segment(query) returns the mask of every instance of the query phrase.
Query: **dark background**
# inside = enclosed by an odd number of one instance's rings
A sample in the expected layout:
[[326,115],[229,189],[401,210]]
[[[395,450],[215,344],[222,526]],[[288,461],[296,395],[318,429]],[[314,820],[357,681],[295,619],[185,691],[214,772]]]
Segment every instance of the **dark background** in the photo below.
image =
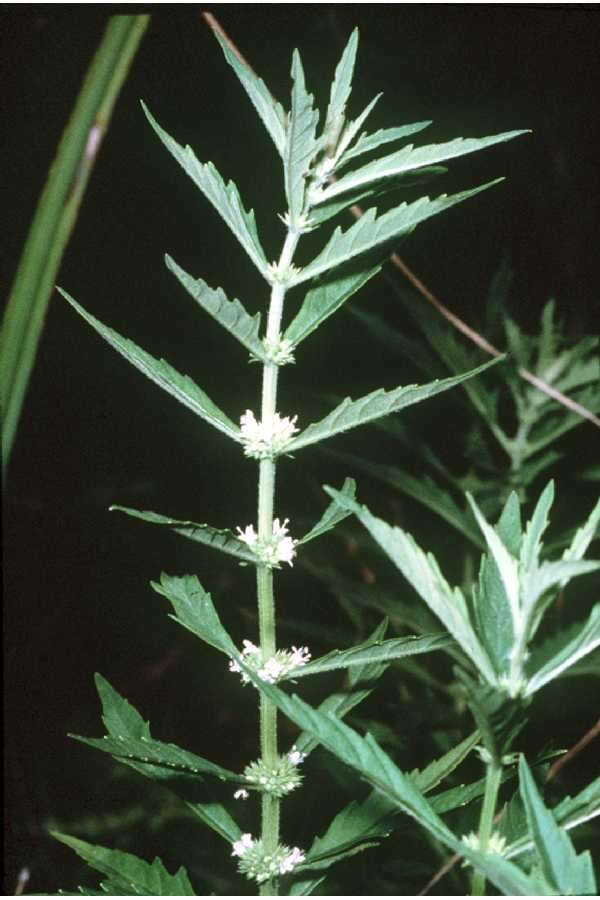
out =
[[[12,457],[5,499],[7,797],[9,821],[5,891],[12,894],[19,868],[32,868],[32,892],[73,886],[80,873],[70,852],[43,836],[50,819],[84,837],[94,833],[80,825],[82,817],[139,806],[146,790],[115,772],[109,760],[66,738],[66,733],[101,734],[92,675],[99,670],[152,720],[156,737],[176,740],[225,765],[240,766],[239,734],[254,727],[254,714],[239,692],[223,697],[215,658],[179,634],[147,582],[161,572],[195,572],[220,601],[223,618],[236,637],[253,636],[253,585],[249,572],[149,526],[106,512],[112,502],[232,528],[254,520],[255,476],[252,462],[239,463],[239,451],[127,366],[56,296],[52,301]],[[459,190],[504,174],[507,182],[418,230],[402,250],[405,258],[450,307],[476,325],[484,294],[503,254],[510,253],[514,270],[513,313],[525,327],[533,326],[546,299],[554,295],[573,338],[590,330],[598,307],[598,173],[597,86],[600,82],[599,13],[593,6],[363,5],[221,5],[212,10],[275,94],[287,105],[291,50],[301,49],[309,85],[322,106],[335,63],[354,24],[362,32],[351,112],[355,116],[380,89],[385,93],[368,122],[369,130],[424,119],[435,121],[421,140],[429,142],[531,127],[533,134],[455,163],[435,192]],[[264,284],[222,222],[160,145],[146,124],[137,99],[143,98],[165,129],[237,182],[246,205],[254,208],[269,258],[277,256],[283,231],[272,210],[283,211],[281,178],[272,146],[195,5],[177,9],[152,7],[153,18],[121,95],[57,281],[94,315],[193,377],[233,419],[258,402],[259,374],[213,322],[199,315],[161,262],[165,250],[191,272],[258,311],[266,303]],[[5,7],[1,58],[6,141],[2,283],[9,286],[53,154],[111,7]],[[353,395],[413,379],[410,368],[364,339],[356,323],[342,316],[309,341],[297,368],[283,372],[282,410],[300,412],[301,424],[321,413],[300,386]],[[310,524],[326,506],[319,485],[347,474],[309,449],[298,470],[281,466],[280,513]],[[290,617],[337,627],[338,611],[327,593],[304,574],[280,579],[290,601]],[[571,696],[571,716],[556,708],[540,714],[559,745],[571,744],[591,723]],[[161,850],[160,830],[130,811],[141,842],[128,844],[115,824],[120,846],[150,855]],[[361,299],[402,328],[403,316],[383,284],[372,282]],[[427,416],[451,454],[452,405],[436,401]],[[571,454],[597,459],[597,432],[585,424],[568,443]],[[373,432],[370,455],[384,460],[386,449]],[[183,857],[194,854],[183,826],[179,838]],[[116,843],[105,820],[99,842]]]

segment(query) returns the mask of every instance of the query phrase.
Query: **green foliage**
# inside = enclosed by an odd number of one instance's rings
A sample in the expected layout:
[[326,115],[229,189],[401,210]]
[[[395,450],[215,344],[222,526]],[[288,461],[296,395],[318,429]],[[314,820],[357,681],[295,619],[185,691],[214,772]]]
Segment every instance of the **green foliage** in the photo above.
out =
[[[600,606],[594,607],[587,622],[536,655],[530,647],[550,602],[574,577],[596,571],[600,563],[584,559],[600,520],[600,503],[557,560],[541,558],[554,490],[550,482],[524,528],[516,492],[490,514],[477,491],[466,495],[471,512],[430,478],[418,481],[396,469],[359,461],[360,468],[420,500],[483,552],[476,583],[453,588],[432,553],[426,553],[408,531],[389,524],[357,501],[355,479],[346,478],[340,490],[326,489],[332,501],[314,526],[301,538],[291,537],[287,519],[275,518],[277,458],[380,419],[460,385],[516,467],[524,460],[539,473],[548,462],[534,456],[558,431],[533,432],[533,415],[511,443],[497,417],[496,395],[479,376],[502,359],[477,365],[456,342],[443,340],[437,323],[430,339],[453,374],[439,380],[437,363],[425,352],[418,357],[430,383],[376,389],[356,401],[346,397],[328,416],[298,432],[295,417],[282,417],[276,408],[280,367],[294,361],[293,351],[381,269],[378,263],[392,240],[412,232],[418,224],[485,190],[502,179],[451,195],[405,201],[379,215],[374,205],[345,232],[338,225],[312,261],[298,269],[293,260],[300,239],[355,202],[400,189],[441,172],[438,163],[509,140],[525,132],[519,131],[416,148],[411,144],[352,169],[352,160],[421,131],[429,122],[360,133],[378,97],[354,120],[347,118],[359,35],[354,31],[337,65],[324,117],[314,106],[298,51],[293,53],[291,102],[288,114],[220,36],[222,49],[271,138],[282,161],[286,233],[279,259],[268,264],[252,212],[244,208],[237,185],[225,182],[212,162],[200,163],[190,147],[182,147],[143,109],[158,137],[232,231],[271,289],[265,333],[260,334],[264,318],[188,274],[167,256],[167,266],[200,307],[262,363],[261,411],[256,417],[247,398],[240,404],[247,412],[237,427],[194,382],[96,320],[63,291],[68,302],[121,355],[201,418],[238,443],[257,461],[258,502],[256,524],[234,531],[120,506],[110,507],[173,532],[256,567],[258,647],[246,638],[240,651],[222,624],[217,605],[195,575],[163,575],[151,587],[171,604],[174,621],[225,656],[246,687],[243,698],[259,708],[260,756],[237,773],[179,746],[152,738],[148,722],[100,676],[96,678],[108,735],[76,739],[182,794],[188,815],[226,842],[241,874],[256,882],[262,894],[308,895],[320,888],[331,867],[381,843],[409,817],[432,843],[460,856],[475,869],[473,887],[487,879],[502,893],[522,896],[589,889],[594,882],[589,856],[576,857],[568,837],[559,829],[589,819],[598,799],[591,792],[557,806],[557,819],[543,806],[524,761],[520,766],[521,800],[512,802],[508,830],[514,863],[492,829],[498,790],[516,776],[512,747],[527,720],[531,695],[585,659],[600,643]],[[345,718],[370,695],[391,666],[405,669],[471,712],[476,728],[467,738],[449,734],[419,769],[407,774],[370,732],[363,736]],[[277,647],[275,571],[297,557],[344,600],[357,634],[352,647],[327,650],[311,662],[308,647]],[[305,545],[331,532],[353,514],[425,603],[415,604],[383,584],[372,591],[305,555]],[[329,768],[339,787],[355,791],[305,851],[280,843],[281,799],[303,782],[298,768],[317,747],[305,780],[309,788],[313,767]],[[130,855],[60,837],[111,879],[101,890],[193,894],[185,871],[170,877],[158,859],[151,866]],[[439,650],[456,664],[463,693],[437,680],[413,658]],[[222,800],[225,786],[240,800],[251,790],[261,795],[260,833],[252,837],[248,804],[237,823]],[[316,707],[276,686],[308,677],[330,689]],[[545,316],[538,360],[546,376],[554,365],[556,343],[551,312]],[[312,281],[286,332],[280,331],[287,291]],[[476,746],[487,776],[457,783],[454,774]],[[300,731],[286,755],[279,753],[278,712]],[[395,748],[402,747],[403,731],[375,721],[372,730]],[[383,610],[399,634],[386,639],[387,618],[375,627],[362,615],[364,608]],[[479,834],[464,835],[460,812],[474,816],[481,805]],[[507,326],[508,344],[526,355],[526,347],[514,326]],[[577,387],[588,386],[592,369],[585,363],[574,378]],[[356,791],[356,777],[371,788],[366,798]],[[533,846],[541,862],[533,865],[524,850]]]

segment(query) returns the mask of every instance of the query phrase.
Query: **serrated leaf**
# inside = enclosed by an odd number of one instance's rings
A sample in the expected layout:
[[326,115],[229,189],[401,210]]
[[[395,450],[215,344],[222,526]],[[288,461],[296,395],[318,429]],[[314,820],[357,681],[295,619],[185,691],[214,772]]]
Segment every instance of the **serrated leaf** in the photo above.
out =
[[319,422],[310,425],[291,441],[285,451],[292,453],[308,445],[322,441],[335,435],[399,411],[452,388],[467,379],[474,377],[498,362],[500,358],[490,361],[468,372],[452,377],[431,382],[425,385],[409,385],[390,390],[379,389],[364,397],[354,400],[348,397],[335,409]]
[[600,522],[600,500],[598,500],[590,515],[584,524],[576,533],[570,545],[565,551],[563,555],[563,560],[568,561],[573,561],[581,559],[592,541],[596,535]]
[[362,254],[403,235],[411,232],[418,224],[475,195],[498,183],[504,179],[497,179],[476,188],[458,193],[450,196],[443,194],[433,200],[426,196],[411,203],[404,202],[397,207],[376,218],[377,212],[375,207],[370,208],[358,221],[344,232],[338,226],[322,252],[297,274],[289,284],[293,286],[315,277]]
[[157,856],[151,864],[132,854],[95,845],[52,830],[52,836],[72,849],[91,867],[110,877],[113,886],[126,891],[127,895],[176,896],[194,896],[195,894],[185,869],[182,867],[171,876]]
[[294,681],[299,678],[337,669],[377,663],[388,663],[401,658],[427,653],[442,649],[446,649],[452,644],[452,639],[444,633],[420,636],[414,636],[392,639],[375,643],[368,641],[345,651],[335,650],[303,666],[293,670],[287,677]]
[[349,160],[362,154],[370,152],[383,144],[402,139],[417,133],[432,125],[432,120],[428,120],[403,126],[391,128],[381,129],[371,134],[367,134],[363,133],[352,147],[346,151],[340,164],[340,167],[345,166]]
[[222,289],[211,289],[201,278],[195,279],[183,270],[169,255],[165,255],[165,262],[167,267],[177,278],[182,285],[199,305],[218,322],[258,359],[266,361],[264,348],[259,337],[261,318],[260,312],[251,317],[240,302],[236,299],[230,301]]
[[558,827],[551,813],[545,806],[524,757],[521,756],[519,764],[520,791],[525,807],[529,827],[544,877],[560,895],[595,895],[596,887],[591,856],[588,850],[578,855],[565,831]]
[[543,666],[529,678],[525,693],[531,695],[550,682],[560,676],[568,669],[600,646],[600,603],[593,607],[587,622],[580,624],[578,633],[554,656]]
[[450,775],[464,760],[481,739],[478,729],[439,758],[434,760],[424,768],[411,773],[411,777],[417,787],[421,792],[426,793],[435,788],[439,783]]
[[227,842],[233,843],[239,839],[242,833],[240,828],[222,804],[216,803],[196,803],[188,802],[186,805],[201,821],[218,834]]
[[398,151],[373,161],[354,171],[340,178],[320,192],[318,201],[314,204],[329,200],[347,191],[387,178],[399,176],[424,166],[428,166],[471,153],[499,143],[507,141],[528,132],[524,130],[517,130],[477,139],[467,139],[459,138],[449,142],[416,148],[410,144]]
[[367,508],[342,496],[330,487],[325,487],[326,492],[345,508],[352,510],[374,539],[378,543],[433,612],[441,621],[472,661],[489,684],[495,684],[495,675],[488,658],[470,624],[466,602],[459,588],[452,589],[445,580],[434,557],[423,552],[411,535],[397,527],[393,527],[371,514]]
[[359,33],[356,27],[350,37],[337,66],[331,87],[330,96],[323,132],[323,136],[326,152],[330,153],[334,151],[345,121],[346,106],[350,95],[355,64]]
[[236,655],[237,651],[230,637],[221,624],[210,594],[205,591],[196,576],[175,577],[161,572],[160,583],[150,582],[155,591],[168,599],[174,608],[176,615],[171,617],[188,630],[212,646],[229,656]]
[[136,739],[150,738],[150,725],[129,702],[118,693],[102,675],[96,673],[94,677],[96,688],[103,707],[102,720],[108,732],[112,736],[120,735]]
[[284,157],[284,176],[289,215],[292,223],[297,223],[304,210],[306,178],[311,162],[319,146],[315,135],[319,112],[313,109],[313,97],[306,92],[304,73],[299,53],[294,49],[291,74],[293,80],[291,108],[286,134]]
[[130,340],[123,337],[115,331],[102,323],[84,309],[64,289],[56,288],[69,303],[92,327],[102,337],[129,362],[165,391],[173,396],[194,413],[234,440],[240,442],[240,430],[195,383],[189,376],[182,375],[163,359],[157,360]]
[[576,577],[594,572],[600,569],[600,561],[572,561],[561,560],[553,562],[545,562],[526,579],[523,590],[524,597],[523,604],[526,609],[533,610],[538,602],[546,592],[563,586]]
[[212,29],[222,48],[226,60],[236,74],[272,139],[279,153],[283,158],[285,146],[285,124],[286,116],[283,107],[275,100],[262,79],[254,74],[250,68],[241,61],[229,48],[225,40],[217,30]]
[[208,525],[195,523],[191,521],[174,519],[149,511],[141,511],[118,505],[114,505],[108,508],[112,511],[119,511],[138,519],[154,524],[163,525],[168,527],[175,532],[187,538],[251,563],[257,563],[257,558],[245,543],[241,541],[228,529],[218,529]]
[[376,104],[383,94],[380,91],[369,103],[359,116],[354,120],[349,122],[346,126],[337,145],[334,159],[336,165],[343,165],[344,155],[347,149],[354,140],[368,116]]
[[341,810],[334,818],[323,835],[315,838],[306,856],[305,868],[327,868],[342,859],[377,845],[379,839],[388,835],[389,831],[382,823],[395,808],[385,797],[373,791],[364,801],[353,801]]
[[298,312],[286,330],[284,336],[288,340],[296,347],[330,316],[340,308],[346,300],[363,287],[372,277],[380,272],[382,266],[376,266],[355,272],[332,277],[319,282],[315,287],[308,291]]
[[540,496],[531,519],[527,525],[524,536],[520,556],[521,564],[526,571],[538,564],[541,547],[541,539],[548,525],[548,514],[554,499],[554,482],[550,481]]
[[[326,533],[331,530],[341,521],[351,515],[350,511],[342,510],[337,502],[331,502],[318,522],[309,532],[300,539],[299,543],[303,544]],[[356,482],[351,478],[346,478],[341,489],[342,494],[349,497],[354,498],[356,491]]]
[[269,281],[267,260],[259,239],[253,210],[246,211],[243,205],[237,188],[233,181],[225,182],[212,162],[202,163],[198,160],[190,146],[182,147],[156,122],[146,105],[142,102],[144,112],[150,124],[162,142],[224,220],[262,275]]

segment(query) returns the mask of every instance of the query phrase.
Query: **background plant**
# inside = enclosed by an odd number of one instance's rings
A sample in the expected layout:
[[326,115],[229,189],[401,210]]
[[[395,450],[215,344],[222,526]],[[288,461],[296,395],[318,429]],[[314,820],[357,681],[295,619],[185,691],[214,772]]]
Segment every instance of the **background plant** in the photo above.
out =
[[[121,655],[114,657],[113,665],[116,665],[117,667],[121,666],[122,672],[126,674],[127,669],[130,668],[133,660],[133,657],[127,652],[124,656],[121,652]],[[118,608],[114,611],[117,613],[117,617],[122,619],[124,615],[126,618],[128,614],[127,610],[130,609],[133,613],[133,609],[130,604],[130,601],[128,601],[127,606],[123,606],[123,604],[119,604]],[[181,447],[181,451],[184,457],[187,455],[191,457],[192,453],[192,447],[194,446],[193,440],[190,444],[189,437]],[[318,605],[319,611],[319,615],[322,616],[325,614],[329,621],[332,622],[331,611],[331,606],[327,612],[327,604],[323,605],[323,604],[320,600]],[[126,536],[127,533],[124,528],[121,529],[121,533],[127,541],[128,547],[128,556],[132,556],[131,555],[132,550],[135,554],[135,547],[136,543],[135,539],[133,540],[128,540]],[[135,591],[134,584],[136,580],[135,578],[130,578],[128,582],[126,590],[127,595],[132,598]],[[155,499],[152,503],[152,507],[160,509],[162,504],[162,508],[169,508],[171,500],[171,495],[167,503],[163,500],[161,505],[158,499]],[[123,496],[123,490],[121,489],[115,492],[114,487],[111,491],[109,487],[110,492],[105,503],[108,502],[108,498],[113,499],[111,498],[116,497]],[[136,505],[136,499],[134,493],[129,493],[129,487],[127,487],[127,494],[124,495],[128,497],[130,505]],[[87,298],[87,288],[89,279],[85,278],[78,289],[79,294],[83,294],[84,286],[86,290],[86,300]],[[138,572],[151,570],[152,564],[149,567],[147,563],[144,567],[139,561],[136,568]],[[81,725],[74,730],[90,733],[93,727],[90,721],[90,725],[87,727],[81,727]],[[165,553],[165,548],[164,539],[160,539],[157,543],[157,549],[160,544],[160,549],[161,555]],[[107,546],[106,541],[104,538],[99,546],[100,552],[106,552]],[[338,387],[340,383],[344,380],[341,377],[335,380],[331,378],[331,384]],[[458,399],[458,395],[455,391],[455,398],[453,397],[450,405],[448,408],[452,407],[453,409],[455,403]],[[174,549],[177,545],[178,550],[174,551],[180,554],[183,552],[184,548],[179,544],[173,544]],[[121,325],[125,331],[128,329],[132,332],[132,325],[127,326],[122,320]],[[168,409],[166,404],[164,408],[165,412],[164,414],[161,410],[160,414],[164,422],[165,421],[164,417],[166,413],[168,417]],[[176,506],[180,509],[185,509],[185,499],[183,504],[180,499]],[[520,122],[526,122],[529,124],[530,119],[526,117],[522,117],[517,120]],[[98,419],[98,425],[106,423],[106,417],[102,417]],[[154,643],[157,649],[159,645],[158,638],[158,632],[155,631],[156,638]],[[185,571],[187,568],[187,563],[184,561],[179,571]],[[190,503],[190,507],[186,510],[187,515],[191,515],[194,510],[192,508]],[[418,249],[419,245],[418,240],[418,232],[417,235],[417,242],[415,245],[414,240],[411,246]],[[224,513],[223,520],[227,520],[231,521],[231,517]],[[110,592],[104,591],[105,601],[108,600]],[[132,316],[132,323],[139,318],[137,313]],[[182,423],[178,415],[177,420],[178,428],[181,428]],[[148,534],[148,537],[144,536],[145,539],[150,541],[150,545],[152,541],[152,535]],[[451,229],[445,227],[444,232],[450,236]],[[116,560],[119,557],[120,553],[114,553],[112,557]],[[318,467],[323,468],[323,462],[322,460],[318,462]],[[121,685],[125,684],[122,677],[117,683]],[[323,481],[323,477],[321,473],[318,474],[319,481]],[[115,529],[114,521],[110,527],[113,533]],[[147,700],[144,702],[142,702],[142,708],[147,707]],[[90,340],[89,344],[90,352],[94,346]],[[99,618],[103,621],[106,617],[106,612]],[[163,710],[161,717],[161,721],[164,721],[164,714],[166,710]],[[147,91],[145,84],[143,88],[138,88],[138,92],[142,90]],[[93,308],[96,309],[101,307],[98,304],[94,303]],[[207,493],[202,486],[199,486],[203,494]],[[139,690],[139,686],[137,690],[138,697],[138,701],[141,699]],[[132,384],[139,384],[135,380],[135,376],[133,376]],[[156,398],[156,399],[153,403],[155,406],[157,401],[160,403],[160,398]],[[179,566],[182,562],[179,560],[175,562],[175,565]],[[311,596],[307,596],[305,602],[311,602],[310,597]],[[115,439],[114,435],[111,435],[111,445]],[[197,455],[197,448],[193,451],[193,455],[196,457]],[[174,711],[172,706],[170,703],[170,710],[168,714],[172,715],[171,709]],[[196,659],[194,664],[197,670],[198,660]],[[236,507],[239,502],[239,495],[236,499]],[[407,380],[418,380],[413,376]],[[210,434],[205,436],[205,443],[206,439],[210,439]],[[309,456],[306,456],[306,461],[304,462],[309,462],[310,458]],[[561,496],[561,492],[559,490],[559,498],[562,496],[564,499],[564,492]],[[376,88],[376,82],[374,82],[373,89],[374,91]],[[157,613],[156,620],[158,625],[159,617]],[[426,240],[423,245],[424,246],[430,241]],[[208,559],[207,558],[206,563],[208,566],[210,563]],[[105,310],[104,317],[109,315]],[[184,308],[182,306],[181,310],[182,314],[184,312]],[[403,381],[405,377],[402,377],[398,380]],[[194,745],[197,738],[193,737]],[[72,278],[68,283],[73,284]],[[450,129],[445,133],[452,133]],[[175,733],[171,727],[171,734]],[[318,418],[318,412],[320,411],[316,410],[317,415],[315,416]],[[338,446],[345,446],[343,445],[338,442]],[[176,245],[174,242],[171,246],[175,247]],[[150,314],[152,310],[148,309],[148,313]],[[360,394],[361,389],[359,386],[358,391]],[[159,348],[160,353],[164,348]],[[164,118],[164,112],[161,116],[161,118]],[[147,338],[143,341],[147,344]],[[157,347],[156,342],[154,344],[155,349]],[[119,532],[117,523],[117,525],[117,535]],[[158,551],[156,550],[150,551],[155,553]],[[152,656],[152,650],[150,653],[150,659]],[[166,493],[170,495],[171,492],[167,491]],[[115,319],[114,317],[111,313],[111,318]],[[307,347],[309,346],[310,342],[307,342]],[[314,344],[316,350],[318,345]],[[315,360],[315,356],[313,353],[313,360]],[[206,450],[208,456],[210,451]],[[132,333],[136,333],[135,328]],[[201,450],[201,454],[206,451]],[[576,727],[574,722],[572,727]],[[151,49],[147,52],[153,52]],[[571,514],[571,520],[574,520]],[[312,462],[315,461],[313,456]],[[63,278],[63,282],[67,279]],[[211,392],[215,389],[211,388]],[[317,547],[317,543],[313,546]],[[146,655],[146,659],[148,659],[148,655]],[[151,295],[147,294],[148,298]],[[347,326],[344,326],[345,331]],[[159,409],[164,409],[159,406]],[[308,521],[307,525],[311,524]],[[167,548],[170,545],[166,544]],[[156,597],[157,601],[161,598],[157,598]],[[129,680],[126,675],[126,680]],[[261,63],[261,70],[263,66]],[[168,348],[165,348],[167,351],[168,353]],[[293,378],[293,371],[291,375]],[[129,694],[130,691],[126,689]],[[181,831],[180,833],[180,840],[181,838]],[[73,561],[77,564],[76,560]],[[158,178],[157,181],[161,181]],[[508,197],[508,194],[504,196]],[[440,229],[440,233],[443,231]],[[123,444],[123,445],[125,449],[125,444]],[[332,483],[336,483],[334,480]],[[334,644],[330,644],[331,647]],[[119,658],[121,661],[119,664]],[[155,713],[155,719],[157,717]],[[123,846],[122,842],[120,846]],[[69,368],[72,369],[71,365]],[[252,54],[255,56],[257,54]],[[204,137],[202,139],[204,142]],[[232,159],[234,158],[232,154]],[[371,385],[373,382],[371,380]],[[317,467],[315,465],[315,470]],[[377,383],[377,380],[374,382]],[[447,396],[450,398],[450,395]],[[442,274],[442,278],[444,277]],[[194,652],[194,656],[196,655]],[[120,840],[122,841],[122,837]],[[383,294],[382,297],[383,300]],[[189,484],[189,478],[188,481]],[[138,503],[139,506],[139,500]],[[191,650],[191,644],[190,647]]]

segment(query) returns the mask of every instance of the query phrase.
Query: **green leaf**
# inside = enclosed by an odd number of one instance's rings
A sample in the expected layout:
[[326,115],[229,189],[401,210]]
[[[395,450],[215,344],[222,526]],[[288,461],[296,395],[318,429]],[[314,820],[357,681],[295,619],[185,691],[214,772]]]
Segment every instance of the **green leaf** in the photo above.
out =
[[292,671],[287,677],[294,681],[299,678],[337,669],[376,663],[391,662],[397,659],[431,652],[449,647],[453,640],[444,633],[428,635],[403,637],[374,643],[370,640],[344,651],[335,650],[307,664]]
[[559,895],[596,895],[596,887],[591,856],[588,850],[578,856],[566,832],[557,825],[551,813],[545,806],[524,757],[521,756],[519,764],[520,790],[525,807],[529,828],[533,838],[536,851],[544,877]]
[[[317,523],[304,537],[300,539],[299,543],[303,544],[330,531],[340,522],[352,514],[348,511],[342,510],[336,502],[332,501],[327,508],[321,518]],[[355,498],[356,488],[356,482],[351,478],[346,478],[341,489],[342,494],[351,498]]]
[[600,604],[596,604],[593,608],[587,621],[581,625],[577,634],[554,656],[543,666],[529,678],[525,693],[531,695],[550,682],[558,677],[584,657],[600,646]]
[[367,508],[342,496],[332,488],[326,487],[325,491],[345,508],[352,510],[374,539],[378,543],[433,612],[442,622],[488,682],[494,684],[496,679],[489,660],[470,624],[466,602],[459,588],[452,589],[445,580],[434,557],[423,552],[410,534],[392,526],[372,515]]
[[583,526],[576,533],[571,544],[565,551],[562,558],[567,561],[573,561],[581,559],[592,541],[596,536],[600,522],[600,499],[599,499]]
[[288,892],[288,896],[304,896],[311,895],[321,883],[325,880],[325,876],[309,879],[303,879],[293,882]]
[[110,736],[124,736],[136,739],[150,738],[150,725],[129,702],[118,693],[102,675],[96,672],[95,676],[96,687],[103,707],[102,720]]
[[382,95],[381,92],[372,99],[364,110],[355,120],[349,122],[346,126],[337,145],[334,158],[336,165],[343,165],[344,157],[346,150],[355,138],[370,113]]
[[521,565],[527,571],[538,564],[541,547],[541,539],[548,525],[548,514],[554,499],[554,482],[550,481],[540,496],[532,517],[527,526],[524,536],[520,557]]
[[257,558],[245,543],[241,541],[228,529],[218,529],[206,524],[200,524],[185,520],[172,519],[150,511],[141,511],[118,505],[114,505],[108,508],[112,511],[119,511],[138,519],[154,524],[167,526],[176,533],[196,542],[204,544],[212,548],[236,557],[247,562],[256,563]]
[[221,624],[210,594],[205,592],[197,577],[189,575],[177,578],[161,572],[160,583],[150,582],[155,591],[168,599],[174,608],[176,615],[171,617],[185,628],[212,646],[229,656],[237,656],[237,651],[230,637]]
[[222,837],[226,842],[233,843],[239,839],[242,833],[240,828],[222,804],[216,803],[196,803],[188,802],[187,805],[192,812],[197,817],[206,825]]
[[62,295],[74,308],[94,329],[103,338],[128,361],[151,380],[182,403],[186,407],[232,439],[240,442],[240,430],[189,377],[178,372],[163,359],[157,360],[130,340],[121,336],[114,330],[106,326],[85,310],[63,289],[57,288]]
[[297,274],[290,283],[290,287],[315,277],[372,249],[405,234],[411,233],[419,223],[499,183],[502,179],[497,179],[478,187],[449,196],[444,194],[433,200],[426,196],[411,203],[404,203],[376,218],[377,212],[375,207],[370,208],[358,221],[344,232],[338,226],[322,252]]
[[390,390],[379,389],[355,401],[348,397],[335,409],[319,422],[311,424],[292,440],[285,452],[293,453],[301,448],[396,412],[450,389],[465,380],[474,377],[499,361],[494,359],[470,371],[457,376],[431,382],[424,385],[409,385]]
[[284,337],[296,347],[346,302],[350,297],[364,286],[372,277],[380,272],[381,265],[345,274],[333,276],[321,281],[314,287],[308,291],[298,312],[286,330]]
[[291,73],[293,81],[290,115],[287,128],[284,161],[285,189],[291,223],[296,224],[304,211],[306,179],[311,162],[320,145],[315,136],[319,113],[313,109],[313,97],[306,92],[304,73],[299,53],[294,49]]
[[389,835],[389,829],[383,824],[385,820],[395,808],[386,798],[373,791],[364,801],[353,801],[341,810],[332,821],[323,835],[315,838],[307,854],[303,868],[318,869],[327,868],[337,862],[370,847],[377,846],[379,839]]
[[421,770],[417,770],[411,773],[411,777],[420,792],[426,793],[435,788],[457,768],[480,741],[480,732],[476,730],[440,758],[434,760]]
[[480,150],[493,145],[510,140],[527,132],[527,130],[517,130],[478,139],[466,139],[460,138],[444,143],[416,148],[410,144],[400,150],[371,162],[339,179],[321,191],[315,205],[351,190],[382,179],[396,177],[415,170],[424,166],[428,166]]
[[194,896],[195,894],[185,869],[181,867],[174,875],[170,875],[158,857],[150,864],[132,854],[95,845],[52,830],[52,836],[72,849],[91,867],[110,877],[112,886],[125,891],[127,895],[174,896]]
[[190,146],[182,147],[157,123],[144,103],[142,102],[144,112],[152,127],[162,142],[224,220],[262,275],[268,280],[268,263],[257,233],[254,211],[247,212],[244,208],[236,185],[231,180],[226,184],[212,162],[202,164],[196,157]]
[[545,562],[526,580],[523,591],[524,597],[523,604],[527,610],[533,609],[546,592],[566,584],[575,577],[591,573],[600,569],[600,561],[572,561],[560,560],[553,562]]
[[260,313],[250,316],[240,302],[236,299],[229,301],[222,289],[212,289],[200,278],[194,279],[180,267],[169,255],[165,255],[165,262],[167,267],[178,279],[182,285],[199,305],[218,322],[258,359],[266,361],[264,348],[259,337],[261,318]]
[[383,144],[402,139],[424,130],[432,124],[432,120],[428,120],[403,126],[378,130],[370,135],[363,133],[352,147],[346,151],[341,162],[340,167],[345,165],[351,159],[362,154],[370,152]]
[[279,153],[283,158],[285,147],[285,123],[286,117],[284,109],[273,97],[262,79],[254,74],[250,68],[241,61],[229,48],[225,40],[217,30],[212,29],[222,48],[226,60],[236,74],[272,139]]
[[330,96],[323,133],[323,140],[327,154],[333,154],[345,122],[346,105],[350,95],[354,70],[359,34],[358,29],[354,28],[335,71],[334,79],[331,86]]

